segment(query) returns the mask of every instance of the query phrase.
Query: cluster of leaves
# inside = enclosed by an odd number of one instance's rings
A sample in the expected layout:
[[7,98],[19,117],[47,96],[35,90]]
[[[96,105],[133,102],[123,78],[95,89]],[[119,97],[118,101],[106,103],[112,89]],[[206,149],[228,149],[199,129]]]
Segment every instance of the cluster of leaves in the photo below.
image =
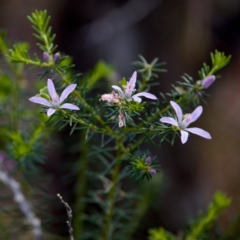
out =
[[166,62],[162,62],[158,63],[158,58],[154,58],[151,63],[148,63],[146,59],[141,55],[139,55],[140,61],[133,62],[133,65],[139,68],[138,72],[142,74],[142,78],[145,79],[147,80],[145,81],[153,80],[153,79],[158,77],[158,74],[156,73],[164,72],[162,73],[167,72],[167,70],[163,68],[160,68],[165,65],[166,65]]
[[54,45],[54,40],[56,36],[55,34],[52,35],[51,31],[51,27],[49,27],[49,24],[51,17],[48,15],[46,10],[44,11],[40,11],[36,10],[36,11],[32,13],[32,15],[27,17],[29,21],[33,24],[32,26],[36,33],[32,34],[42,43],[38,43],[38,45],[43,52],[48,52],[46,53],[51,54],[56,50],[57,46],[58,45]]
[[[35,124],[25,120],[31,118],[31,112],[22,107],[26,103],[21,97],[26,91],[25,88],[25,83],[22,64],[13,64],[6,59],[2,58],[5,67],[4,71],[0,69],[0,113],[1,119],[0,123],[1,127],[1,149],[7,152],[9,156],[19,163],[19,166],[26,165],[33,165],[37,162],[42,164],[44,159],[43,154],[43,141],[47,141],[48,137],[44,122],[47,118],[43,115],[35,115],[35,120],[37,116],[38,118]],[[2,54],[7,54],[8,43],[7,43],[5,34],[1,31],[0,38],[0,49]],[[24,43],[19,43],[15,45],[16,49],[20,49],[25,52],[28,48],[28,44]],[[24,130],[28,128],[28,132]],[[7,111],[11,114],[6,114]],[[21,125],[22,129],[19,129]]]
[[[182,77],[183,82],[182,80],[177,82],[177,86],[173,85],[172,86],[171,92],[166,94],[167,95],[161,94],[164,102],[168,102],[166,96],[170,97],[173,100],[177,102],[183,102],[184,105],[189,105],[194,107],[198,106],[201,102],[205,103],[204,96],[208,96],[205,92],[206,89],[201,85],[202,80],[207,77],[215,74],[224,67],[228,64],[231,58],[231,55],[227,56],[222,52],[215,50],[215,52],[214,53],[210,53],[211,62],[211,66],[204,63],[203,66],[199,72],[199,77],[200,79],[195,80],[190,76],[188,74],[184,74]],[[217,78],[221,76],[216,76]]]
[[[146,178],[148,180],[150,180],[155,173],[156,169],[157,169],[161,166],[157,163],[157,159],[155,156],[152,160],[150,157],[146,156],[139,156],[139,152],[136,156],[133,156],[131,162],[130,160],[130,164],[126,169],[126,170],[130,175],[133,178],[141,182]],[[151,175],[151,170],[153,170],[152,174]],[[149,160],[146,159],[150,158],[149,159]]]
[[210,54],[211,60],[211,62],[212,66],[206,65],[208,64],[204,63],[203,66],[199,72],[198,71],[200,79],[203,79],[208,76],[214,74],[218,71],[223,68],[230,62],[231,56],[227,56],[222,52],[218,52],[220,51],[215,50],[215,52]]

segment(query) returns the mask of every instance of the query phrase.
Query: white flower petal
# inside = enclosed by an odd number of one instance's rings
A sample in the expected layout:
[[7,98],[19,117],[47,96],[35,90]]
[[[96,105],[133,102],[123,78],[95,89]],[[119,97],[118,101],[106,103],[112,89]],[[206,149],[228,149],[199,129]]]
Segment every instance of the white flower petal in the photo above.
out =
[[177,121],[173,118],[169,117],[162,117],[160,120],[160,122],[167,123],[171,124],[175,126],[179,126],[178,125]]
[[170,103],[174,109],[175,111],[179,122],[182,122],[182,111],[180,107],[176,102],[172,101],[170,101]]
[[35,97],[31,97],[29,100],[29,101],[39,104],[50,107],[52,107],[51,103],[44,98],[40,97],[33,96]]
[[60,103],[62,103],[75,88],[76,88],[77,84],[72,84],[68,86],[62,93],[60,97]]
[[47,112],[48,117],[55,113],[56,109],[50,108],[49,108]]
[[54,95],[57,95],[53,81],[50,79],[49,78],[47,83],[48,87],[48,91],[52,99],[56,96]]
[[158,98],[156,96],[150,93],[145,92],[142,92],[138,93],[132,96],[133,98],[136,97],[143,96],[150,99],[156,100]]
[[187,142],[189,134],[188,132],[182,130],[180,131],[181,133],[181,142],[184,144]]
[[133,98],[135,102],[137,102],[141,103],[142,99],[139,97],[135,95],[133,95],[132,98]]
[[189,123],[189,124],[197,120],[200,116],[202,114],[203,108],[202,106],[198,106],[191,114],[191,119]]
[[212,139],[210,134],[206,131],[202,129],[198,128],[186,128],[185,130],[192,133],[200,136],[207,139]]
[[112,88],[118,91],[121,97],[124,98],[124,94],[122,90],[119,86],[113,85],[112,84]]
[[132,87],[134,89],[136,84],[137,72],[135,71],[129,81],[129,83]]
[[60,107],[60,108],[65,109],[76,110],[80,110],[80,108],[73,104],[67,103],[66,103],[61,106]]

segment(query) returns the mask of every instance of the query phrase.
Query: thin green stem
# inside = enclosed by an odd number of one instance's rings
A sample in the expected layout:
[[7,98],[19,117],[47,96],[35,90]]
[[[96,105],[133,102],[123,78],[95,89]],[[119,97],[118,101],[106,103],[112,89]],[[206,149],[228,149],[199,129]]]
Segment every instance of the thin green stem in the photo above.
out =
[[108,201],[107,215],[106,213],[103,229],[103,235],[102,239],[104,240],[108,240],[112,239],[111,224],[114,214],[115,203],[118,189],[119,178],[120,168],[120,161],[122,157],[124,147],[123,146],[123,136],[122,136],[116,139],[117,152],[116,153],[116,158],[117,160],[112,173],[112,187],[108,195]]
[[61,114],[65,117],[70,119],[79,124],[83,125],[87,127],[91,130],[97,132],[108,134],[112,134],[111,135],[116,137],[117,135],[118,137],[118,133],[115,132],[111,130],[110,132],[107,128],[104,129],[100,128],[95,125],[85,122],[83,119],[75,117],[74,115],[68,114],[65,110],[61,109],[60,110]]
[[147,81],[146,78],[143,78],[141,81],[141,88],[137,91],[141,92],[145,90],[147,83],[146,85]]
[[[73,93],[78,98],[80,102],[84,104],[84,107],[86,107],[86,109],[94,115],[96,120],[101,124],[105,131],[103,131],[113,135],[117,135],[116,134],[108,125],[105,125],[105,121],[98,115],[94,108],[91,107],[85,100],[77,90],[74,90]],[[54,68],[54,69],[58,75],[62,77],[63,81],[68,85],[72,84],[71,83],[70,79],[67,78],[65,73],[61,72],[55,65]]]
[[46,47],[48,53],[51,54],[51,43],[49,43],[48,38],[44,31],[42,31],[41,35],[42,33],[42,39]]
[[89,128],[94,131],[96,131],[100,130],[97,126],[90,124],[84,121],[83,119],[75,117],[74,115],[68,114],[65,110],[61,109],[59,109],[62,115],[67,118],[71,119],[75,122],[88,127]]
[[20,57],[19,54],[16,58],[14,55],[14,53],[12,50],[12,55],[8,55],[10,54],[8,53],[5,54],[9,59],[12,63],[21,63],[29,65],[32,65],[40,67],[51,67],[53,66],[53,62],[51,61],[50,60],[47,64],[47,62],[35,61],[31,59],[23,58],[25,57]]
[[[7,57],[6,59],[11,69],[15,76],[15,79],[13,88],[12,107],[11,115],[12,127],[13,130],[16,131],[18,130],[19,116],[20,91],[21,91],[20,87],[22,79],[23,79],[23,65],[21,64],[16,64],[18,65],[11,64],[11,63]],[[1,49],[3,53],[4,54],[6,55],[8,51],[7,49],[7,45],[4,44],[2,49]]]
[[11,119],[12,123],[11,125],[13,130],[16,131],[17,131],[18,127],[19,115],[19,92],[20,94],[19,81],[20,77],[17,73],[16,79],[14,83],[13,90],[12,104]]
[[213,67],[211,71],[206,75],[206,77],[212,75],[217,71],[220,69],[216,66],[214,67]]
[[80,146],[83,146],[80,151],[80,155],[81,155],[78,160],[78,165],[79,172],[77,176],[77,181],[75,189],[76,197],[76,202],[74,208],[74,215],[73,222],[74,236],[76,239],[80,239],[81,234],[82,236],[83,226],[83,219],[82,217],[84,213],[85,205],[84,201],[82,201],[85,195],[87,183],[87,176],[88,160],[87,155],[89,148],[89,146],[85,144],[85,138],[86,132],[84,129],[80,134]]
[[111,223],[114,212],[115,199],[116,199],[117,186],[119,178],[120,164],[116,162],[112,176],[112,187],[109,193],[109,206],[107,214],[105,218],[105,224],[103,230],[103,240],[107,240],[111,239],[111,235],[110,228]]
[[[147,118],[146,122],[150,122],[154,119],[165,113],[171,109],[171,105],[170,104],[165,107],[165,108],[160,111],[156,113],[152,116],[148,118]],[[146,136],[144,136],[139,139],[133,144],[128,147],[133,150],[137,148],[141,143],[145,137]],[[137,127],[125,129],[127,130],[124,132],[139,132],[139,130],[143,125],[141,122]],[[175,102],[179,103],[187,98],[191,93],[191,91],[189,94],[189,92],[185,94],[180,98]]]

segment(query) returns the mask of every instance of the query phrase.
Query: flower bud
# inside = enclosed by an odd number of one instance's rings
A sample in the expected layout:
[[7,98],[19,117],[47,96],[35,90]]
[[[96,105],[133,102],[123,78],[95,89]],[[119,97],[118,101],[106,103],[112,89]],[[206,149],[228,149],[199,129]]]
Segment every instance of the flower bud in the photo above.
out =
[[152,175],[156,174],[156,170],[155,169],[151,169],[150,168],[149,173]]
[[58,52],[54,54],[53,59],[55,63],[59,62],[61,57],[60,53]]
[[125,124],[125,118],[123,114],[121,112],[118,117],[119,127],[123,127]]
[[150,156],[146,158],[145,162],[148,164],[152,163],[151,162],[151,157]]
[[43,55],[42,56],[44,61],[47,62],[48,62],[49,58],[50,58],[49,54],[47,52],[43,52]]
[[203,79],[201,84],[203,88],[207,88],[211,86],[215,80],[216,79],[214,75],[209,75],[211,76],[207,76],[207,77]]

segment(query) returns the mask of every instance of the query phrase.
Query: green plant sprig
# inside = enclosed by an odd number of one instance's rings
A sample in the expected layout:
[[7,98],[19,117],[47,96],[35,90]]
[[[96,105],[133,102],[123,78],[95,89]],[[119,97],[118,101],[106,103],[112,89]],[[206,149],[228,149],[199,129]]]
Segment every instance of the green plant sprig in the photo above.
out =
[[209,206],[207,211],[206,214],[199,214],[199,218],[190,224],[190,230],[185,232],[184,237],[180,238],[171,233],[168,232],[162,228],[154,229],[150,229],[149,231],[149,235],[148,240],[178,240],[182,239],[189,240],[194,240],[203,239],[203,237],[207,230],[211,227],[222,212],[230,205],[231,201],[231,199],[221,192],[216,192],[218,193],[215,193],[212,201]]
[[160,227],[161,228],[150,229],[149,232],[150,236],[149,234],[148,240],[180,240],[179,238],[165,230],[164,228]]
[[[199,73],[202,72],[202,76],[209,76],[216,72],[228,64],[231,58],[231,55],[227,56],[225,56],[225,54],[215,50],[215,54],[212,53],[210,54],[213,66],[211,67],[204,64],[205,68],[204,66]],[[182,95],[177,99],[173,98],[176,102],[184,108],[187,104],[192,103],[192,98],[193,94],[197,94],[196,90],[193,86],[192,88]],[[158,122],[160,117],[162,116],[172,108],[168,101],[167,106],[166,106],[162,109],[158,111],[157,111],[146,119],[145,122]],[[131,133],[132,131],[136,131],[141,133],[145,133],[144,129],[143,128],[144,123],[140,122],[138,125],[133,128],[128,128],[123,130],[127,133]],[[139,144],[143,142],[143,139],[147,139],[145,135],[144,137],[142,137],[135,143],[130,146],[131,149],[136,149],[136,148]]]
[[[115,135],[115,133],[109,126],[105,124],[105,122],[95,110],[92,106],[89,105],[86,101],[81,95],[79,91],[75,90],[74,89],[73,94],[84,106],[89,112],[93,114],[98,122],[102,125],[103,131],[110,134]],[[71,80],[70,79],[67,75],[67,73],[64,69],[60,70],[58,67],[54,66],[53,68],[56,72],[62,79],[67,86],[68,86],[71,84]],[[78,122],[80,123],[79,120]]]
[[32,28],[37,32],[33,34],[37,39],[43,43],[44,44],[38,43],[37,44],[41,50],[48,53],[51,56],[56,49],[58,45],[54,45],[54,40],[56,36],[54,33],[52,36],[51,31],[51,27],[49,27],[49,23],[51,18],[52,17],[47,15],[47,11],[46,10],[42,11],[34,10],[36,11],[32,13],[31,16],[27,16],[28,20],[33,24],[32,27]]
[[[158,75],[157,73],[163,72],[167,72],[167,70],[163,68],[160,68],[165,65],[166,65],[166,62],[158,62],[158,58],[155,58],[151,61],[153,62],[148,63],[146,59],[141,55],[138,55],[141,61],[137,61],[132,63],[133,65],[139,67],[137,68],[141,68],[137,71],[140,73],[141,73],[143,80],[146,80],[143,82],[146,82],[158,77]],[[140,89],[140,93],[142,90],[144,89]]]
[[[66,111],[61,109],[60,112],[64,117],[68,119],[72,122],[72,121],[81,125],[83,125],[90,129],[91,131],[101,133],[109,134],[108,130],[103,128],[100,128],[95,125],[92,124],[85,121],[81,118],[77,118],[76,116],[72,114],[68,114]],[[114,136],[115,136],[119,135],[118,134],[114,132],[112,133],[110,134]]]
[[[38,39],[42,41],[44,45],[40,44],[38,44],[40,48],[44,51],[48,52],[50,56],[50,60],[47,64],[43,63],[40,64],[40,66],[52,68],[57,74],[57,75],[61,77],[64,82],[67,86],[71,84],[71,74],[69,74],[69,70],[68,66],[62,67],[60,65],[56,64],[51,60],[53,52],[56,48],[53,43],[54,40],[56,35],[55,34],[51,36],[51,27],[48,27],[50,20],[50,16],[47,16],[47,11],[40,11],[36,10],[32,15],[33,16],[28,16],[29,21],[33,24],[33,28],[39,35],[35,34],[34,36]],[[104,129],[106,127],[106,131],[110,133],[114,133],[113,132],[107,125],[106,126],[104,120],[98,115],[94,108],[91,107],[85,100],[81,95],[79,91],[75,90],[74,89],[73,93],[77,98],[84,106],[88,111],[95,115],[97,121],[100,122]]]
[[[19,44],[14,46],[14,50],[10,49],[9,52],[10,54],[5,55],[10,59],[11,62],[16,63],[20,63],[29,64],[34,66],[45,67],[49,68],[55,71],[57,75],[61,77],[61,78],[67,86],[71,84],[72,84],[71,79],[71,75],[69,71],[69,67],[68,65],[63,67],[57,64],[52,60],[51,59],[47,62],[42,62],[35,54],[35,60],[32,60],[30,57],[26,46],[20,45]],[[104,120],[99,116],[93,107],[89,105],[86,101],[81,95],[79,91],[75,90],[74,89],[73,94],[82,104],[83,104],[86,109],[94,115],[96,119],[108,133],[110,133],[114,134],[114,132],[110,127],[106,125]],[[45,19],[46,21],[45,11],[35,11],[34,15],[38,22],[39,29],[43,29],[44,30],[45,28],[39,26],[44,23],[43,19]],[[51,40],[43,42],[46,44],[50,42],[52,41],[49,41]],[[48,21],[49,23],[50,18],[48,18],[47,17]],[[48,37],[50,36],[46,35],[48,39]],[[47,44],[46,47],[47,49]]]
[[[219,70],[221,69],[228,64],[231,58],[231,55],[230,55],[226,57],[224,53],[218,52],[220,51],[215,50],[215,54],[211,53],[210,54],[211,58],[213,62],[213,66],[211,67],[207,66],[204,62],[204,67],[199,71],[199,75],[201,71],[203,75],[204,74],[205,74],[204,77],[200,78],[202,79],[215,73]],[[177,99],[175,101],[180,105],[183,107],[181,103],[184,103],[184,101],[188,100],[187,103],[192,100],[192,94],[196,93],[194,88],[189,90],[188,91]],[[167,106],[158,112],[157,112],[152,116],[150,116],[147,120],[147,121],[151,121],[161,116],[171,109],[171,105],[169,103]]]
[[205,63],[204,62],[203,66],[199,72],[198,72],[200,79],[204,79],[206,77],[214,74],[218,71],[224,67],[229,63],[231,59],[231,55],[226,56],[224,52],[220,52],[217,50],[216,49],[214,53],[210,53],[211,62],[212,66],[211,67]]
[[[45,119],[46,118],[42,117],[37,127],[33,126],[32,130],[31,135],[27,136],[23,136],[23,134],[19,131],[11,131],[8,136],[9,137],[9,141],[8,148],[13,158],[20,162],[22,162],[30,156],[32,157],[32,159],[37,159],[37,153],[33,152],[36,150],[36,146],[37,146],[44,140],[42,139],[46,139],[46,127],[44,123]],[[36,154],[36,158],[35,157]]]
[[186,234],[186,240],[193,240],[200,239],[202,234],[206,231],[212,226],[215,221],[223,211],[224,210],[230,205],[231,201],[231,199],[221,192],[217,192],[214,196],[212,202],[209,206],[206,214],[204,216],[201,212],[198,219],[191,223],[190,229]]

